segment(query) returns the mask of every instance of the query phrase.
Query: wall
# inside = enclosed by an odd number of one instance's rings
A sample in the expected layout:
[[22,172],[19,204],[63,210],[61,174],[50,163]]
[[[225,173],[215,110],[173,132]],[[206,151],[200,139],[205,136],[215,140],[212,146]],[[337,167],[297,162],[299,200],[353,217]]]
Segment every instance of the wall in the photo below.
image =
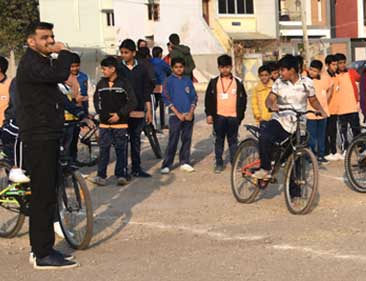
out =
[[335,7],[336,11],[336,37],[340,38],[344,37],[348,37],[352,38],[354,37],[358,37],[358,24],[357,19],[358,17],[357,0],[346,0],[348,1],[342,0],[344,1],[336,1]]
[[278,23],[277,14],[277,9],[276,1],[259,0],[255,0],[255,11],[257,22],[257,32],[264,34],[272,38],[277,38],[278,34],[277,25],[273,23]]

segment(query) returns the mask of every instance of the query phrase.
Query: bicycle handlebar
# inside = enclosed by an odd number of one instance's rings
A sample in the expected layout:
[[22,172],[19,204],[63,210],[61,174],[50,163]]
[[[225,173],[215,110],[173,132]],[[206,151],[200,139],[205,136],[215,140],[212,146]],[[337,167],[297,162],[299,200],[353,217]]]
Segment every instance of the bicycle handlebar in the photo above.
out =
[[[291,111],[295,113],[296,113],[297,116],[300,116],[305,115],[311,113],[309,114],[313,114],[317,116],[321,116],[322,114],[320,112],[311,110],[306,110],[308,111],[302,112],[298,111],[292,108],[281,108],[277,111],[279,112],[284,111]],[[276,112],[270,109],[268,110],[271,112]]]

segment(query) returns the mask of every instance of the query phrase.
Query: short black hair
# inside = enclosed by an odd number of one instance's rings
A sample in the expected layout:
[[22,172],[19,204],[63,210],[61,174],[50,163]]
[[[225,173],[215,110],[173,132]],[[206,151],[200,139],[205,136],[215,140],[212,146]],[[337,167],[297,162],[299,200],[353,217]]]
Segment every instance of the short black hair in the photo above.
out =
[[140,45],[142,41],[143,42],[147,43],[148,42],[144,39],[138,39],[137,44],[137,48],[140,49]]
[[138,54],[139,58],[143,58],[147,59],[150,58],[150,49],[147,47],[143,47],[138,50]]
[[217,63],[219,67],[230,66],[234,65],[233,64],[232,59],[232,57],[226,54],[222,55],[217,58]]
[[26,33],[27,37],[31,36],[36,34],[36,30],[53,30],[54,26],[52,23],[36,21],[30,24],[26,30]]
[[157,46],[155,46],[154,48],[153,46],[152,52],[152,56],[155,58],[159,57],[163,52],[163,49],[161,47]]
[[78,54],[74,53],[72,53],[72,64],[80,64],[81,60],[80,61],[80,56]]
[[185,66],[185,60],[183,58],[177,57],[178,58],[173,58],[171,61],[171,65],[172,67],[176,65],[177,64],[183,64],[181,65]]
[[180,38],[178,34],[174,33],[170,35],[169,38],[169,42],[173,44],[174,45],[179,45],[180,43]]
[[115,57],[111,56],[108,56],[104,58],[101,62],[101,66],[106,67],[115,67],[117,70],[118,63],[117,59]]
[[8,67],[9,64],[7,59],[5,57],[1,56],[0,57],[0,72],[1,72],[5,75],[7,71]]
[[331,55],[327,55],[325,59],[325,64],[328,65],[329,65],[333,62],[337,62],[337,60],[335,56],[336,55],[329,54]]
[[286,55],[280,59],[278,63],[280,69],[281,68],[285,68],[289,70],[292,68],[297,72],[299,72],[299,63],[298,58],[290,54],[288,54]]
[[320,71],[321,71],[323,67],[323,63],[319,60],[313,60],[310,65],[310,67],[318,69]]
[[346,61],[347,59],[345,55],[346,54],[341,53],[337,53],[335,56],[338,63],[338,61],[344,61],[342,60]]
[[124,40],[123,40],[119,48],[120,49],[125,48],[123,49],[127,49],[133,52],[134,51],[136,51],[136,46],[135,42],[131,39],[126,39]]
[[268,72],[270,75],[271,71],[271,70],[268,65],[263,65],[261,66],[260,66],[258,70],[258,74],[261,74],[263,72]]
[[264,65],[267,66],[270,72],[274,71],[279,70],[279,66],[277,62],[274,61],[270,62]]

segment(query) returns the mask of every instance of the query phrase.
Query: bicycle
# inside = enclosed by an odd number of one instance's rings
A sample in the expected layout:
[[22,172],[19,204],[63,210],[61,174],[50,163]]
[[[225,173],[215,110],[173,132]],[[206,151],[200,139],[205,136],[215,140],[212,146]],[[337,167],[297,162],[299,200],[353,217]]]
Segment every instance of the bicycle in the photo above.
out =
[[87,124],[81,123],[80,128],[78,148],[78,152],[77,156],[76,165],[80,167],[91,167],[96,165],[98,161],[99,153],[99,131],[98,127],[99,121],[92,119],[96,126],[90,129]]
[[[57,214],[65,239],[72,248],[81,250],[88,247],[92,238],[93,230],[93,214],[91,198],[86,182],[78,170],[69,164],[69,161],[63,159],[59,161],[57,197]],[[4,158],[0,160],[0,237],[7,238],[13,238],[18,234],[22,227],[26,216],[30,215],[30,207],[31,187],[30,183],[22,183],[10,182],[8,178],[11,167],[6,159]]]
[[275,149],[272,158],[274,161],[269,180],[257,180],[252,176],[256,171],[260,169],[260,164],[258,142],[260,135],[260,128],[249,125],[245,125],[246,129],[250,132],[252,136],[242,141],[239,145],[236,153],[234,157],[231,173],[231,185],[234,196],[238,202],[249,204],[254,202],[260,191],[266,189],[269,183],[273,184],[277,183],[277,176],[283,164],[285,164],[284,171],[284,186],[285,200],[288,210],[293,214],[306,214],[311,211],[318,193],[318,163],[316,158],[312,151],[305,146],[307,146],[308,136],[301,133],[301,116],[311,113],[318,115],[320,113],[312,111],[299,112],[291,108],[284,108],[279,111],[293,111],[296,115],[296,131],[285,140],[283,142],[274,144]]

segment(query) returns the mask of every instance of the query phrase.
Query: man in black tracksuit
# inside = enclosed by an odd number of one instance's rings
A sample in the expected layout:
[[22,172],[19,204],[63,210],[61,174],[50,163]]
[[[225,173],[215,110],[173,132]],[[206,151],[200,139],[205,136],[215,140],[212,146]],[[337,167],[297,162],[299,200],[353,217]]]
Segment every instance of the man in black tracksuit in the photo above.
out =
[[[79,266],[77,262],[66,260],[71,257],[54,250],[55,236],[53,225],[57,202],[57,172],[60,143],[60,139],[63,135],[64,115],[63,95],[58,88],[58,84],[66,81],[70,73],[70,68],[72,61],[72,55],[62,43],[55,43],[53,32],[53,24],[37,22],[30,26],[28,33],[27,42],[29,47],[18,65],[16,80],[17,85],[16,96],[16,117],[20,131],[20,137],[24,144],[25,160],[27,169],[30,173],[32,192],[31,199],[30,228],[30,241],[32,250],[36,257],[34,267],[43,269],[56,268],[69,268]],[[50,53],[59,53],[58,59],[51,63]]]
[[100,116],[100,136],[99,140],[100,150],[100,155],[98,165],[98,173],[96,178],[94,178],[94,182],[99,185],[106,185],[107,167],[109,163],[110,149],[111,145],[114,145],[116,152],[116,158],[115,174],[119,185],[125,185],[128,181],[127,163],[128,153],[128,123],[129,113],[136,108],[137,103],[133,88],[129,82],[124,78],[117,75],[117,67],[118,63],[115,57],[107,57],[101,62],[103,77],[97,85],[94,97],[94,104],[96,111]]

